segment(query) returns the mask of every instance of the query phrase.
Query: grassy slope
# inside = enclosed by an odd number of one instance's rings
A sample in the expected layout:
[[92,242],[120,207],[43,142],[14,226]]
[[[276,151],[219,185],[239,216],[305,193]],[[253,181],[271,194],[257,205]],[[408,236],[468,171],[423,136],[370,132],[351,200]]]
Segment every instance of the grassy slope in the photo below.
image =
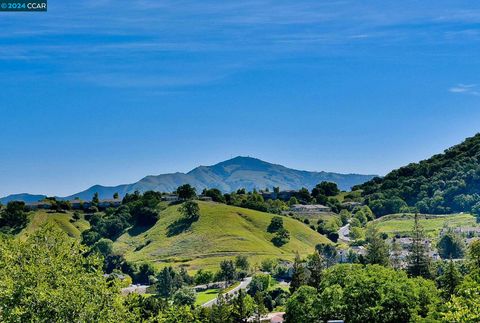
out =
[[200,219],[192,224],[188,230],[174,236],[167,237],[167,227],[181,217],[178,211],[178,206],[172,206],[161,212],[160,219],[155,226],[142,233],[127,233],[123,235],[116,241],[114,246],[117,251],[124,253],[127,259],[133,261],[149,261],[158,267],[169,265],[175,266],[184,265],[188,270],[193,271],[203,268],[216,270],[220,261],[238,255],[244,255],[248,256],[252,264],[258,263],[267,258],[293,259],[296,250],[303,255],[313,252],[315,244],[330,241],[296,220],[284,217],[284,226],[290,231],[291,237],[290,242],[280,248],[275,247],[269,240],[274,236],[266,231],[273,215],[266,213],[220,204],[204,202],[199,202],[201,213]]
[[[472,215],[466,214],[451,214],[453,215],[441,216],[429,216],[422,215],[420,222],[427,236],[432,237],[437,237],[443,227],[451,227],[476,226],[476,220]],[[375,223],[380,231],[386,233],[390,236],[394,236],[396,234],[407,235],[411,232],[413,225],[413,214],[392,214],[380,218],[370,223]]]
[[26,228],[19,233],[19,236],[22,238],[38,229],[42,224],[48,223],[52,224],[58,227],[64,231],[70,236],[75,238],[79,238],[82,231],[86,230],[90,227],[89,223],[81,217],[81,219],[72,223],[69,220],[72,219],[73,213],[72,212],[64,213],[49,213],[45,210],[38,210],[34,212],[30,212],[30,221]]

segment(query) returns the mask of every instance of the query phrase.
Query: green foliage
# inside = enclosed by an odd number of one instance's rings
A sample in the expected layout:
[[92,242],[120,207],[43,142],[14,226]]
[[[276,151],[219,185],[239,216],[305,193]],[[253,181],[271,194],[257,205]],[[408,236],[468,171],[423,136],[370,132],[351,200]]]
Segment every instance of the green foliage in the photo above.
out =
[[225,203],[226,203],[226,200],[224,196],[221,192],[221,191],[215,188],[211,189],[206,189],[201,193],[204,195],[211,198],[214,202]]
[[[461,283],[453,288],[450,285],[446,284],[447,288],[446,290],[449,294],[453,290],[454,292],[443,313],[443,318],[445,322],[478,322],[480,319],[480,271],[479,267],[480,253],[480,240],[476,240],[470,245],[468,255],[470,273],[466,275]],[[455,279],[454,283],[457,283],[457,273],[453,273],[451,278],[447,280]]]
[[461,274],[456,265],[451,259],[447,264],[444,263],[442,267],[442,273],[438,276],[436,280],[437,284],[441,291],[442,296],[445,300],[449,300],[454,293],[458,285],[462,282],[462,278]]
[[291,323],[319,322],[318,302],[317,291],[315,288],[308,286],[302,286],[287,300],[286,307],[286,322]]
[[156,289],[158,294],[166,299],[172,297],[175,292],[182,287],[183,281],[181,275],[175,270],[171,267],[165,267],[160,272],[157,277]]
[[257,274],[252,277],[252,280],[249,286],[249,290],[248,293],[253,296],[257,294],[259,292],[266,292],[270,287],[272,283],[272,279],[270,275],[268,274]]
[[376,264],[384,266],[388,266],[390,264],[389,257],[389,252],[388,247],[386,243],[382,238],[378,230],[375,226],[370,226],[366,233],[366,239],[367,245],[366,250],[367,252],[365,258],[366,262],[370,264]]
[[303,285],[306,285],[308,281],[308,274],[306,270],[305,265],[302,261],[298,253],[297,252],[292,269],[293,270],[292,277],[290,285],[290,292],[293,293]]
[[316,185],[313,189],[311,195],[316,198],[319,195],[323,195],[329,197],[335,196],[340,193],[340,191],[336,183],[324,181],[319,184]]
[[235,266],[240,269],[243,270],[248,271],[250,267],[250,265],[247,257],[242,255],[240,255],[235,258]]
[[278,216],[274,216],[271,221],[267,229],[268,232],[276,232],[283,228],[283,220],[282,218]]
[[100,253],[103,257],[106,257],[112,254],[113,250],[113,241],[109,239],[102,238],[93,245],[92,250],[92,251]]
[[290,235],[289,231],[283,228],[282,228],[278,230],[275,235],[271,240],[273,244],[277,247],[280,247],[284,245],[290,241]]
[[231,260],[225,260],[220,263],[220,269],[219,276],[228,283],[229,283],[235,279],[236,275],[236,269],[233,261]]
[[412,243],[410,247],[409,254],[407,258],[408,263],[407,267],[407,271],[410,276],[421,276],[425,278],[431,278],[431,266],[430,259],[427,248],[425,245],[425,236],[423,231],[423,227],[420,225],[418,216],[416,213],[412,235]]
[[210,271],[201,269],[197,271],[194,277],[195,284],[199,285],[208,284],[212,282],[214,277],[214,273]]
[[434,312],[439,301],[438,292],[432,282],[420,278],[410,279],[402,272],[376,265],[337,265],[325,271],[318,294],[315,288],[303,286],[298,289],[286,303],[287,322],[321,322],[333,319],[342,319],[348,322],[408,322],[431,316]]
[[186,287],[182,287],[175,292],[173,296],[173,303],[178,306],[183,306],[187,305],[191,306],[194,305],[196,298],[196,294],[193,288],[188,287],[184,286]]
[[25,208],[25,203],[17,201],[12,201],[7,204],[6,208],[0,208],[0,232],[9,233],[17,233],[27,225],[28,221],[28,217]]
[[405,211],[405,207],[415,207],[421,213],[441,214],[455,212],[478,212],[480,208],[480,133],[475,136],[467,139],[462,143],[446,150],[443,154],[439,154],[418,163],[413,163],[393,171],[382,178],[375,178],[370,181],[353,188],[362,189],[366,202],[377,216]]
[[76,241],[68,237],[62,232],[51,226],[40,229],[24,241],[15,240],[11,238],[0,238],[0,321],[5,322],[111,322],[128,321],[132,318],[127,314],[123,306],[123,302],[116,284],[108,284],[103,276],[102,267],[102,259],[94,255],[85,256],[87,250]]
[[180,199],[187,200],[192,199],[196,197],[196,189],[189,184],[185,184],[180,186],[179,186],[176,191]]
[[449,231],[441,237],[438,242],[437,247],[439,251],[440,256],[444,259],[454,259],[463,258],[465,253],[465,244],[462,238],[458,235],[451,231]]
[[192,221],[197,221],[200,216],[200,209],[198,203],[194,201],[187,201],[182,204],[182,205],[179,210],[185,219]]

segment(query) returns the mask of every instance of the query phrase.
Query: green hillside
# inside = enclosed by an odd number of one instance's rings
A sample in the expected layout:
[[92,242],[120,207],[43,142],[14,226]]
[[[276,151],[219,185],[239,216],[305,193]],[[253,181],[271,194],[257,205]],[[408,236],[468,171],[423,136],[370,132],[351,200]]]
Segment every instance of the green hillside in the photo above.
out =
[[[459,227],[468,227],[477,226],[475,217],[469,214],[453,214],[451,215],[445,215],[441,216],[435,215],[420,215],[420,222],[427,236],[435,239],[444,227],[452,228]],[[391,214],[373,221],[368,224],[371,225],[376,225],[380,232],[385,233],[392,237],[398,234],[402,236],[411,234],[414,222],[414,214]]]
[[178,266],[182,265],[193,271],[203,268],[216,269],[221,260],[239,255],[244,255],[248,256],[252,264],[260,263],[262,259],[270,258],[293,259],[296,250],[302,255],[306,255],[312,252],[317,243],[329,243],[328,239],[320,235],[299,221],[284,217],[284,227],[290,231],[291,238],[289,242],[280,248],[274,246],[270,241],[273,235],[266,230],[273,216],[272,214],[221,204],[204,202],[199,202],[201,213],[200,219],[192,224],[187,230],[175,235],[169,234],[169,229],[181,216],[178,211],[178,206],[172,206],[161,212],[159,221],[151,228],[143,232],[128,232],[118,238],[114,245],[115,250],[125,254],[128,261],[150,261],[157,267],[162,267],[167,265]]
[[29,223],[26,228],[21,231],[19,235],[22,239],[26,235],[35,231],[42,225],[47,223],[52,224],[58,227],[67,233],[70,237],[79,238],[82,231],[87,230],[90,226],[89,222],[83,219],[83,214],[79,220],[73,220],[73,212],[59,213],[51,213],[44,210],[38,210],[29,214],[30,219]]
[[433,214],[443,214],[463,212],[472,212],[480,216],[480,133],[461,143],[446,150],[443,154],[439,154],[418,163],[412,163],[391,172],[382,178],[376,178],[354,188],[362,189],[365,201],[378,217],[386,214],[406,212],[407,210]]

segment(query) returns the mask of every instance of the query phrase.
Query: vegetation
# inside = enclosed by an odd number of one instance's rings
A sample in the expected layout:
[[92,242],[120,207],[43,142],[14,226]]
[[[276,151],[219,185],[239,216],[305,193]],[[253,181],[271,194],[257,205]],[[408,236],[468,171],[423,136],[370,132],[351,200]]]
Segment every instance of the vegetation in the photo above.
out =
[[480,216],[480,133],[475,136],[467,139],[462,143],[446,150],[443,154],[439,154],[418,163],[413,163],[393,171],[382,178],[375,178],[361,185],[357,186],[353,189],[362,189],[365,201],[377,216],[401,212],[416,211],[423,213],[438,214],[444,214],[458,212],[471,212]]
[[247,255],[252,263],[261,263],[263,259],[274,258],[292,260],[297,250],[304,256],[312,252],[317,244],[322,243],[328,244],[329,240],[309,228],[304,224],[287,217],[282,217],[283,225],[290,233],[290,241],[280,247],[274,246],[271,242],[276,233],[269,233],[267,229],[273,217],[271,214],[220,204],[198,201],[201,215],[198,221],[194,222],[184,230],[175,235],[168,234],[171,229],[183,216],[178,209],[182,206],[172,205],[160,212],[160,218],[154,226],[145,230],[128,230],[114,241],[114,252],[125,255],[126,259],[131,262],[153,262],[157,268],[168,266],[185,266],[190,271],[205,269],[212,271],[217,269],[221,261],[231,259],[239,255]]
[[75,240],[69,238],[62,232],[52,226],[44,226],[24,241],[20,241],[10,237],[0,239],[0,321],[5,322],[76,322],[101,321],[106,322],[125,321],[131,318],[122,305],[123,301],[120,295],[118,287],[115,282],[108,283],[103,276],[102,267],[102,259],[93,254],[85,257],[86,249]]

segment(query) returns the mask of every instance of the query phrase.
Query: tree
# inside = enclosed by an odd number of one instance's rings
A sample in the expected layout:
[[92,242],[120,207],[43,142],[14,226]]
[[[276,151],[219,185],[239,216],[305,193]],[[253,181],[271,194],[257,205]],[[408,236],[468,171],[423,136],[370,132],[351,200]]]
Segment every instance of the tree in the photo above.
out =
[[412,243],[410,247],[409,254],[407,258],[407,271],[409,275],[414,277],[421,276],[425,278],[431,278],[430,265],[430,259],[428,255],[428,251],[425,245],[425,241],[426,241],[423,229],[420,223],[418,214],[415,214],[414,221],[412,236]]
[[320,285],[322,279],[322,275],[323,271],[326,267],[325,261],[322,257],[318,252],[319,251],[315,251],[312,255],[308,257],[306,266],[310,273],[309,279],[308,281],[308,285],[318,289]]
[[316,245],[315,248],[323,258],[327,267],[331,267],[332,266],[336,263],[337,251],[334,245],[330,244],[321,243]]
[[240,255],[236,257],[235,261],[235,265],[236,267],[246,271],[250,270],[249,269],[250,265],[246,256],[244,256]]
[[257,322],[261,322],[262,317],[266,314],[268,313],[266,306],[265,306],[263,293],[259,292],[257,292],[254,297],[255,307],[255,314],[256,320]]
[[469,273],[466,275],[461,283],[455,287],[454,292],[449,301],[446,305],[443,313],[443,320],[446,322],[478,322],[480,318],[480,240],[475,240],[470,245],[468,251],[468,257]]
[[236,271],[235,266],[232,260],[225,260],[220,263],[220,276],[226,283],[228,285],[235,279],[235,275]]
[[401,245],[397,242],[396,238],[393,238],[392,240],[391,249],[390,247],[391,253],[390,262],[391,266],[395,269],[401,269],[402,262],[401,258],[401,254],[402,250]]
[[323,322],[333,318],[355,323],[366,322],[404,322],[419,321],[432,315],[439,301],[438,292],[433,282],[422,278],[409,278],[404,272],[377,265],[362,265],[340,264],[325,270],[321,284],[317,304],[318,321]]
[[328,196],[326,197],[334,196],[340,193],[340,191],[336,183],[332,182],[322,181],[322,182],[316,185],[313,189],[311,195],[315,198],[319,195]]
[[211,197],[214,202],[225,203],[226,201],[225,197],[224,196],[221,192],[221,191],[215,188],[211,189],[205,189],[203,193],[203,195],[208,196],[206,197]]
[[186,306],[186,305],[190,306],[194,305],[194,304],[196,300],[196,294],[193,288],[187,287],[182,287],[174,293],[173,298],[173,303],[178,306]]
[[117,193],[116,191],[113,195],[113,199],[118,199],[119,197],[118,191]]
[[304,265],[300,258],[299,254],[297,252],[295,258],[294,263],[292,269],[293,269],[292,278],[290,285],[290,292],[293,293],[302,286],[306,284],[308,280],[308,276]]
[[159,214],[155,209],[148,207],[142,207],[138,209],[135,209],[132,215],[133,218],[137,225],[145,226],[149,226],[153,225],[157,222],[159,218]]
[[187,200],[195,198],[196,194],[196,189],[189,184],[186,184],[179,186],[176,191],[180,199],[185,200]]
[[0,322],[122,322],[135,320],[126,310],[116,281],[109,282],[104,278],[102,269],[103,261],[97,254],[86,255],[87,249],[75,240],[70,238],[62,231],[51,225],[45,225],[24,240],[0,237]]
[[271,240],[273,244],[277,247],[280,247],[289,242],[290,238],[290,234],[289,231],[283,228],[282,228],[276,232],[275,236]]
[[20,201],[9,201],[5,209],[0,209],[0,229],[8,234],[12,230],[12,233],[16,233],[25,227],[28,223],[28,218],[27,213],[25,210],[25,203]]
[[458,235],[451,231],[449,231],[441,237],[438,242],[437,247],[439,251],[440,256],[444,259],[456,259],[463,258],[465,253],[465,244],[462,238]]
[[252,280],[249,286],[249,288],[248,293],[253,296],[255,296],[257,292],[264,292],[268,290],[271,285],[272,277],[268,274],[255,274],[252,278]]
[[308,286],[300,286],[287,301],[286,306],[286,322],[296,323],[313,322],[319,322],[317,305],[318,301],[317,295],[317,291],[315,288]]
[[462,280],[462,276],[452,260],[450,260],[444,269],[443,273],[437,279],[437,283],[442,292],[441,294],[445,300],[449,300],[452,295],[454,294],[455,290]]
[[366,256],[365,258],[368,264],[376,264],[384,266],[388,266],[390,262],[389,257],[388,247],[385,242],[381,237],[377,228],[373,225],[368,227],[366,237],[367,245],[366,252]]
[[278,216],[274,216],[271,220],[271,221],[268,227],[267,226],[267,231],[272,233],[277,231],[283,228],[283,220],[282,218]]
[[95,192],[92,199],[92,204],[96,206],[97,204],[98,206],[99,200],[99,196],[98,192]]
[[165,267],[160,272],[157,277],[156,289],[158,294],[166,299],[170,298],[182,285],[182,281],[180,275],[171,267]]
[[112,254],[113,252],[113,241],[109,239],[102,238],[93,245],[92,250],[99,253],[104,257],[106,257]]
[[294,196],[293,196],[289,199],[288,204],[290,206],[291,206],[295,205],[299,203],[298,199]]
[[480,268],[480,240],[478,239],[472,242],[469,247],[468,251],[468,255],[469,267],[473,270],[477,269],[475,268]]
[[247,322],[247,319],[254,313],[255,305],[254,301],[251,296],[247,294],[243,289],[240,289],[237,296],[233,299],[232,304],[232,316],[235,322]]
[[211,271],[201,269],[199,270],[198,270],[194,277],[195,284],[199,285],[208,284],[213,281],[214,275]]
[[179,209],[184,218],[190,221],[197,221],[200,215],[200,208],[197,202],[193,201],[185,201]]

